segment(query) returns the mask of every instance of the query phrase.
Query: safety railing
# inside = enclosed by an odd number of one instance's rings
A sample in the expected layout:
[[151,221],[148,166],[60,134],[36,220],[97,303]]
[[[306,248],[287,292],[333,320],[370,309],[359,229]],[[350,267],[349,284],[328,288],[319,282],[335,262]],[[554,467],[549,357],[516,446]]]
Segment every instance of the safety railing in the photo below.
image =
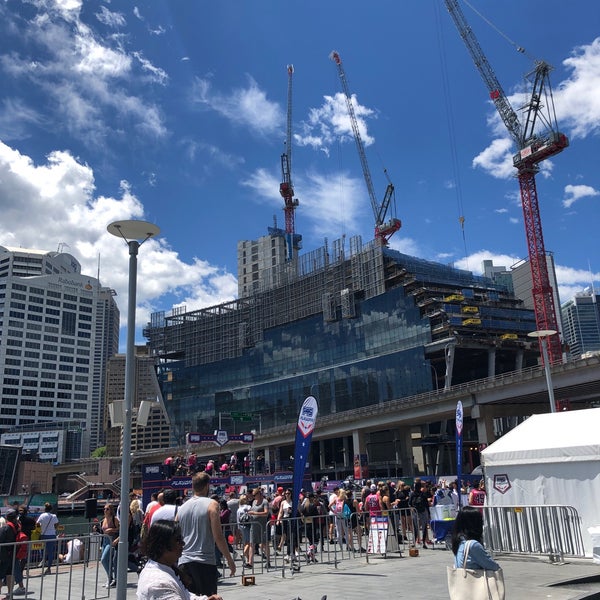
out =
[[[414,533],[418,528],[418,520],[414,508],[385,511],[381,516],[371,517],[365,513],[354,513],[347,519],[329,514],[294,518],[285,518],[281,520],[256,521],[245,524],[230,523],[224,526],[224,533],[230,544],[230,549],[239,561],[236,576],[260,574],[270,570],[280,570],[283,576],[289,571],[296,572],[302,567],[309,567],[315,564],[328,564],[335,567],[344,560],[364,560],[368,562],[371,557],[404,552],[414,545],[419,536]],[[222,575],[229,578],[228,569],[224,567]]]
[[580,517],[576,509],[571,506],[549,505],[529,506],[515,506],[483,507],[484,515],[484,539],[487,548],[496,553],[508,553],[548,555],[551,562],[562,563],[565,556],[576,557],[585,557]]
[[40,598],[58,598],[65,600],[72,598],[101,598],[110,596],[110,588],[103,585],[107,577],[100,562],[104,536],[96,534],[73,537],[67,536],[61,537],[0,544],[0,554],[11,562],[10,570],[11,574],[4,583],[12,585],[12,596],[31,594]]

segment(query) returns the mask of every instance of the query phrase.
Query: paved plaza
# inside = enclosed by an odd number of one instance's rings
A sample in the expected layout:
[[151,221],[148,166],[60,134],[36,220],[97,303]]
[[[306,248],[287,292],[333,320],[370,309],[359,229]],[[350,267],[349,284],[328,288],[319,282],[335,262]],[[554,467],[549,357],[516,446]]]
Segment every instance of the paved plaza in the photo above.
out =
[[[451,564],[452,555],[449,551],[436,548],[436,550],[421,550],[418,557],[390,555],[386,558],[369,556],[368,560],[363,556],[339,562],[336,569],[334,561],[302,566],[300,572],[292,573],[288,566],[283,573],[281,568],[255,573],[255,585],[241,586],[241,571],[233,578],[223,578],[218,590],[225,600],[290,600],[298,596],[303,600],[319,600],[325,595],[331,600],[375,597],[382,598],[407,598],[422,597],[440,599],[448,598],[446,582],[446,566]],[[600,565],[594,565],[590,559],[567,560],[566,564],[550,564],[546,557],[496,556],[505,573],[507,600],[577,600],[600,598]],[[59,573],[41,578],[35,571],[29,579],[29,593],[26,597],[31,600],[45,599],[66,600],[70,598],[116,598],[115,590],[101,587],[106,578],[102,568],[98,571],[94,565],[86,569],[76,564],[71,570],[67,565],[59,567]],[[129,572],[127,599],[135,600],[137,575]],[[574,579],[587,578],[589,582],[575,583]],[[554,585],[569,581],[563,585]]]

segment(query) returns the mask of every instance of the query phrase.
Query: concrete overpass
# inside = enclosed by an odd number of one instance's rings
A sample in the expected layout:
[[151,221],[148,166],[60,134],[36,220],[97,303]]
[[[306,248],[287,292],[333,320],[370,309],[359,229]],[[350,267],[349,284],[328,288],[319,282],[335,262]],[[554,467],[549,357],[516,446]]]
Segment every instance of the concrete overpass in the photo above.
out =
[[[393,443],[390,449],[390,462],[398,463],[406,475],[414,472],[414,446],[423,446],[423,440],[427,438],[426,425],[436,422],[447,422],[452,430],[451,439],[444,440],[442,435],[438,444],[428,442],[429,457],[425,456],[426,470],[432,474],[444,466],[443,452],[452,448],[454,432],[451,422],[455,416],[457,401],[462,401],[465,417],[475,422],[476,428],[470,443],[485,445],[494,442],[498,429],[493,427],[497,418],[515,419],[550,410],[544,369],[538,366],[430,392],[347,411],[319,417],[313,437],[313,452],[319,451],[319,445],[330,439],[344,438],[346,463],[342,466],[346,473],[352,472],[352,457],[367,452],[371,438],[376,438],[384,431],[393,431]],[[572,410],[600,406],[600,356],[592,357],[552,366],[551,371],[556,402],[568,401]],[[256,437],[255,447],[264,451],[267,464],[274,462],[275,449],[293,446],[296,424],[289,424],[282,427],[265,430]],[[133,455],[133,472],[138,472],[140,464],[161,461],[170,453],[185,454],[186,448],[166,448]],[[248,452],[248,446],[231,443],[219,450],[214,444],[206,443],[194,447],[199,456],[209,456],[236,451],[240,454]],[[58,466],[57,470],[63,475],[89,469],[90,458],[80,463],[70,463]],[[113,470],[118,470],[117,462],[121,459],[112,458]],[[132,487],[141,485],[137,480],[132,482]]]

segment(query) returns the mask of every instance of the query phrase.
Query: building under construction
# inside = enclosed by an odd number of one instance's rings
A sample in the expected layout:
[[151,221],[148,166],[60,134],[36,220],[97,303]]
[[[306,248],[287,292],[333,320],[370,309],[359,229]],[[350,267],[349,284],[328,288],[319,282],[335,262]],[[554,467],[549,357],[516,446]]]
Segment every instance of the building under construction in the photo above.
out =
[[156,358],[160,383],[177,444],[183,443],[188,432],[212,432],[220,426],[232,427],[225,419],[233,413],[251,415],[254,423],[245,427],[265,430],[296,422],[302,401],[310,394],[319,400],[319,416],[347,411],[514,370],[536,363],[538,351],[527,340],[527,333],[535,329],[535,315],[505,287],[464,270],[402,254],[376,243],[362,244],[359,237],[352,237],[348,245],[341,240],[286,261],[284,236],[275,228],[265,238],[238,244],[239,299],[200,310],[173,309],[170,313],[154,313],[145,332],[152,355]]

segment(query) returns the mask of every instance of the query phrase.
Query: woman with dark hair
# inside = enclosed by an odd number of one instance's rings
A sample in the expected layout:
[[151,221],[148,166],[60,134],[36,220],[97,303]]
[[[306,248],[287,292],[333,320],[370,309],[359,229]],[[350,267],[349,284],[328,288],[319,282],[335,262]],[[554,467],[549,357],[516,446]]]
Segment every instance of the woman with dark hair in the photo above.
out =
[[468,569],[475,569],[492,571],[496,571],[500,569],[500,565],[495,561],[491,557],[482,545],[483,533],[483,517],[477,508],[470,506],[465,506],[458,513],[454,525],[452,533],[452,551],[455,556],[455,567],[462,568],[464,563],[465,549],[467,542],[470,542],[468,551],[467,562],[464,566]]
[[193,594],[188,591],[180,578],[177,563],[182,554],[184,542],[179,524],[175,521],[159,519],[152,524],[147,534],[142,541],[142,552],[149,558],[139,576],[136,595],[138,600],[222,600],[221,596],[215,594],[208,597],[204,595],[200,596]]

